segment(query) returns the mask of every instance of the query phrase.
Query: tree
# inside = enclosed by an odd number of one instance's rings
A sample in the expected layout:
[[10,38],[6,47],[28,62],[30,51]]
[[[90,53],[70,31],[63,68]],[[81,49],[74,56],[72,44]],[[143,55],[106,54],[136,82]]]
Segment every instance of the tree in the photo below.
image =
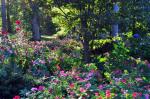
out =
[[36,1],[29,0],[30,6],[32,10],[32,40],[37,41],[39,41],[41,38],[40,30],[39,21],[38,9],[38,5]]
[[2,32],[6,32],[7,30],[7,25],[6,12],[6,4],[5,0],[1,0],[1,7],[3,8],[1,8],[2,22]]
[[[77,25],[80,27],[79,36],[80,34],[81,41],[83,45],[83,59],[85,63],[90,63],[91,61],[90,44],[89,44],[92,40],[97,39],[99,34],[102,32],[102,28],[106,28],[110,27],[110,23],[108,23],[110,18],[112,5],[110,1],[106,0],[99,1],[99,0],[65,0],[60,1],[58,0],[54,0],[55,3],[59,9],[63,12],[64,12],[61,7],[65,7],[69,9],[76,9],[76,13],[72,13],[72,11],[70,11],[70,13],[64,14],[64,15],[68,21],[69,20],[68,24],[71,25],[75,23],[72,23],[77,21],[75,20],[79,20]],[[71,27],[75,27],[77,26],[73,26]],[[109,31],[111,30],[105,29]],[[73,22],[71,21],[74,20]]]
[[10,17],[10,0],[7,0],[7,24],[8,32],[11,33],[12,33],[12,29]]

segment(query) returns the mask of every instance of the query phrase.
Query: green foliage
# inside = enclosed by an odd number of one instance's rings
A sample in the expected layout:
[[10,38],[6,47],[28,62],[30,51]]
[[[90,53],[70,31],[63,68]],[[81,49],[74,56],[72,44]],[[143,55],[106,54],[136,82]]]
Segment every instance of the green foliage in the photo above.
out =
[[110,54],[107,60],[106,65],[107,70],[110,71],[117,69],[121,69],[122,70],[127,69],[131,66],[127,66],[130,64],[124,64],[129,61],[130,61],[129,53],[129,49],[124,46],[126,45],[122,42],[118,41],[118,43],[116,44],[114,44],[114,49]]
[[150,48],[149,42],[150,38],[147,33],[146,37],[145,35],[144,37],[139,34],[141,36],[137,39],[132,37],[130,40],[129,38],[130,46],[131,44],[130,49],[131,52],[130,53],[133,57],[140,58],[147,60],[149,60],[150,59],[149,55],[150,56],[149,48]]

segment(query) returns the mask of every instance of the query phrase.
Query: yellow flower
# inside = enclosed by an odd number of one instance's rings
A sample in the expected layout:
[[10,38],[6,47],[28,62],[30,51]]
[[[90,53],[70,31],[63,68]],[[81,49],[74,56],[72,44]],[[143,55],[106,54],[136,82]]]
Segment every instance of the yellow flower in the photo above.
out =
[[129,94],[127,93],[126,92],[125,97],[128,98]]

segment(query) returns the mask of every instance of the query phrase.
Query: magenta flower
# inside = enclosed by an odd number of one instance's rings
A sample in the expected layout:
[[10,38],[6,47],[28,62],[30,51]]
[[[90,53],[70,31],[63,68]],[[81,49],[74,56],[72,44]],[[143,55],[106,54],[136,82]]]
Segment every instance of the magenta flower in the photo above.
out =
[[42,91],[46,88],[43,86],[39,86],[38,89],[38,91]]
[[102,90],[104,86],[103,85],[99,85],[98,88],[98,89]]
[[19,95],[17,95],[12,98],[14,99],[21,99]]

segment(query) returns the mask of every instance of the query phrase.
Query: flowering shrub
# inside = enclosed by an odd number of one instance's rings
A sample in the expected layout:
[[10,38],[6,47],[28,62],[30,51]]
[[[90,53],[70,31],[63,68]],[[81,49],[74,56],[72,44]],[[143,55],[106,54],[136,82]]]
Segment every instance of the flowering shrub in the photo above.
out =
[[43,98],[62,99],[70,98],[72,99],[76,98],[89,99],[89,98],[96,99],[115,98],[128,98],[126,99],[133,98],[144,98],[149,97],[149,93],[148,84],[142,85],[142,83],[149,81],[149,77],[148,79],[143,77],[137,76],[137,74],[131,73],[130,74],[126,71],[124,71],[119,77],[115,77],[112,73],[112,78],[111,78],[109,83],[99,82],[96,75],[98,73],[96,69],[94,70],[87,66],[91,66],[90,65],[86,65],[88,72],[82,71],[79,67],[77,70],[77,68],[71,71],[63,71],[58,72],[53,76],[50,77],[48,81],[42,83],[40,84],[45,84],[42,88],[44,89],[42,90],[38,90],[39,87],[33,87],[30,92],[29,90],[27,93],[29,94],[25,95],[30,98]]

